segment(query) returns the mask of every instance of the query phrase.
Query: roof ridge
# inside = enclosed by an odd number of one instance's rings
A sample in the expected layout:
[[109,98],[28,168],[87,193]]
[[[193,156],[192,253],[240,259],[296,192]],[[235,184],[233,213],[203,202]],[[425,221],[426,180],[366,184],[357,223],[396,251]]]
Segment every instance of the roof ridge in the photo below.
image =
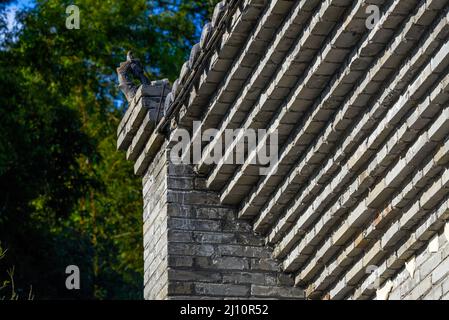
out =
[[184,102],[188,97],[191,88],[199,78],[197,74],[203,71],[205,67],[204,63],[207,62],[208,55],[212,53],[216,43],[221,37],[227,21],[232,15],[238,5],[243,0],[222,0],[216,4],[212,16],[211,22],[208,22],[203,26],[199,42],[192,46],[188,60],[185,61],[182,67],[178,78],[173,83],[172,90],[167,96],[164,108],[164,115],[158,127],[159,131],[163,131],[172,118],[177,112]]

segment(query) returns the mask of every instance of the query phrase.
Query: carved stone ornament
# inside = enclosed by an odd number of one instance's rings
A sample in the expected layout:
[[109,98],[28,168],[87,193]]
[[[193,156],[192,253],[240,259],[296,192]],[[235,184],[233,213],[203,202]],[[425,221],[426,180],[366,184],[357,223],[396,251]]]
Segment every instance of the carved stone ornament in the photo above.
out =
[[129,51],[127,55],[127,60],[121,63],[117,70],[118,77],[119,83],[119,87],[127,99],[128,103],[130,103],[134,97],[138,88],[138,86],[134,82],[134,80],[138,80],[143,85],[149,85],[150,83],[149,79],[145,76],[142,65],[139,59],[135,59],[131,51]]

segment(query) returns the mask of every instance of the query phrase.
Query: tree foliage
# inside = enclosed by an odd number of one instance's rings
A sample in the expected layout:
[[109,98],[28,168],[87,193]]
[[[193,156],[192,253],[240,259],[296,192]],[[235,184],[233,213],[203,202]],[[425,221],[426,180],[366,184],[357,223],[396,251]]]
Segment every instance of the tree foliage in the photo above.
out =
[[[131,49],[141,59],[151,79],[166,77],[174,81],[192,45],[199,37],[200,27],[209,16],[216,1],[80,0],[76,3],[80,10],[80,29],[66,29],[66,8],[72,1],[43,0],[34,2],[30,8],[21,9],[16,17],[16,28],[11,29],[6,22],[7,3],[0,4],[0,27],[2,36],[0,50],[0,124],[2,131],[0,138],[0,241],[9,249],[8,264],[16,266],[16,290],[27,292],[31,284],[36,299],[57,298],[110,298],[133,299],[142,297],[143,271],[141,209],[141,187],[139,179],[133,176],[132,164],[125,161],[123,154],[116,151],[116,129],[125,107],[123,98],[117,90],[115,69]],[[65,288],[65,267],[71,264],[79,265],[81,273],[81,290],[71,292]]]

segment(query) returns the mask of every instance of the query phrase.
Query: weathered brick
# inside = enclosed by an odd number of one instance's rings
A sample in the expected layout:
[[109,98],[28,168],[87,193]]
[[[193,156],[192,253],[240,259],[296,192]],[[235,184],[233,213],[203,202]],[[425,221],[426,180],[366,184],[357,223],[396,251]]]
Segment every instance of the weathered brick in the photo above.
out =
[[253,285],[251,287],[251,294],[256,297],[266,297],[289,298],[302,298],[304,295],[304,290],[300,288],[290,287],[263,286]]
[[441,279],[444,279],[449,273],[449,257],[445,257],[445,258],[432,272],[432,283],[435,284],[441,281]]
[[245,297],[249,296],[250,292],[250,287],[247,285],[220,284],[210,283],[195,283],[195,293],[198,295],[224,296],[229,297]]

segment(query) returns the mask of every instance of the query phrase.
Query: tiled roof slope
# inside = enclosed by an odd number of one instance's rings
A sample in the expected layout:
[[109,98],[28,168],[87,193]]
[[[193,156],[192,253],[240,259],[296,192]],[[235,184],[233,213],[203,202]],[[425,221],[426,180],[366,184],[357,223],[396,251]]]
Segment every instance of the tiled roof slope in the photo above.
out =
[[[220,30],[216,19],[204,29],[201,44],[192,49],[191,59],[184,66],[179,79],[174,85],[168,112],[148,142],[147,150],[157,148],[156,137],[170,117],[177,126],[192,129],[192,120],[202,121],[201,129],[218,128],[220,134],[204,146],[203,157],[196,167],[197,172],[207,178],[207,187],[219,193],[222,204],[238,206],[240,218],[251,221],[255,231],[265,237],[267,244],[274,247],[274,257],[282,261],[283,269],[296,275],[296,285],[305,286],[309,298],[369,298],[375,294],[365,269],[371,265],[380,266],[379,273],[382,282],[393,276],[448,218],[449,172],[449,41],[449,0],[369,0],[365,1],[331,0],[270,1],[244,0],[224,2],[217,7],[227,7],[220,11],[224,25]],[[244,164],[230,164],[223,160],[235,153],[233,148],[227,149],[222,162],[216,165],[206,163],[207,154],[223,141],[224,130],[230,128],[261,128],[279,132],[279,157],[273,170],[267,175],[257,175],[256,153],[250,153]],[[381,11],[380,21],[371,30],[366,27],[367,5],[377,5]],[[155,152],[144,152],[136,164],[136,172],[142,172]],[[261,139],[258,149],[267,142]]]

